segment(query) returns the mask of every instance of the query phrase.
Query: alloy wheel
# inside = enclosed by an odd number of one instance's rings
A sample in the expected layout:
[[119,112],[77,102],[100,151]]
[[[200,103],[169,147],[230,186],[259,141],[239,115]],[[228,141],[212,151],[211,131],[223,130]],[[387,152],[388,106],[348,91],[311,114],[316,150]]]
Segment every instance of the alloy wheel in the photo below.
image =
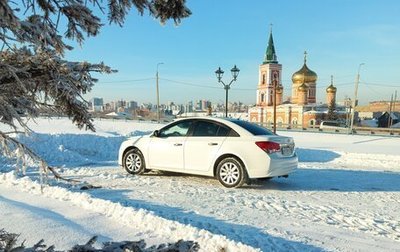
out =
[[125,163],[127,171],[128,170],[134,173],[135,173],[139,172],[142,166],[142,160],[140,156],[136,153],[130,153],[126,158]]
[[222,181],[229,185],[234,185],[240,178],[240,172],[239,167],[235,164],[231,162],[227,162],[223,164],[220,169],[220,176]]

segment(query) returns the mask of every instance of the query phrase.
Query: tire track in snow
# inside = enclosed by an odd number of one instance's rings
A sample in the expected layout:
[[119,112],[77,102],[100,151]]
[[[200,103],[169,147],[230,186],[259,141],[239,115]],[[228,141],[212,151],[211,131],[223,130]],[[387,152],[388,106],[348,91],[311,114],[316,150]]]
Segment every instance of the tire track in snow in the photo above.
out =
[[237,204],[241,204],[241,207],[245,207],[250,210],[255,209],[269,214],[270,215],[276,215],[290,217],[297,216],[295,217],[305,220],[310,220],[316,223],[323,223],[341,228],[349,229],[357,231],[365,232],[389,238],[400,242],[400,224],[399,219],[389,216],[381,216],[380,214],[361,211],[354,212],[352,209],[334,205],[326,206],[311,205],[298,201],[283,200],[279,197],[269,196],[262,196],[250,195],[247,191],[246,194],[238,193],[234,196],[237,198],[243,198],[246,200],[237,200],[233,201],[229,200],[232,196],[228,197],[225,201],[228,205],[233,207]]
[[[258,240],[262,240],[261,235],[242,228],[238,230],[221,229],[220,225],[206,224],[211,221],[201,217],[197,219],[192,215],[190,220],[177,214],[169,212],[157,212],[158,207],[148,202],[157,202],[157,204],[166,204],[170,206],[182,206],[185,210],[198,212],[232,223],[244,224],[260,228],[269,232],[271,228],[268,223],[250,217],[260,215],[265,218],[278,219],[286,218],[288,220],[298,219],[303,225],[310,224],[321,225],[375,235],[398,241],[400,240],[400,227],[397,218],[390,216],[381,216],[379,212],[364,211],[347,207],[343,204],[329,203],[317,204],[295,199],[297,194],[301,199],[309,192],[294,192],[294,196],[285,198],[278,192],[271,195],[265,195],[265,190],[253,189],[246,189],[232,190],[221,188],[217,181],[210,179],[176,175],[169,176],[157,175],[139,176],[135,177],[122,175],[120,171],[111,169],[106,171],[87,171],[93,176],[99,176],[106,179],[105,184],[115,189],[125,189],[129,191],[125,194],[133,201],[138,198],[143,199],[139,206],[156,212],[166,218],[176,220],[187,224],[188,222],[216,233],[227,234],[234,239],[241,239],[251,236],[259,236]],[[283,233],[279,230],[275,231],[291,239],[307,243],[309,239],[296,232]],[[201,200],[205,201],[205,205],[223,204],[224,211],[220,211],[201,206]],[[263,248],[266,244],[259,241],[251,241],[251,244],[256,244]],[[183,200],[167,200],[171,197],[183,197]],[[342,192],[330,192],[330,196],[342,194]],[[347,193],[352,197],[359,193]],[[194,207],[187,205],[191,200]],[[275,243],[273,239],[267,243]],[[112,179],[112,185],[108,182]],[[247,215],[249,217],[241,218]]]
[[14,175],[14,172],[4,174],[0,179],[0,184],[14,189],[23,191],[27,194],[41,195],[50,199],[71,202],[75,207],[96,212],[113,219],[121,224],[136,228],[148,236],[157,236],[171,240],[193,240],[198,242],[200,246],[200,251],[218,251],[223,248],[227,251],[259,251],[256,249],[238,242],[232,241],[221,235],[215,235],[206,230],[197,228],[189,225],[184,225],[180,223],[162,218],[144,209],[136,209],[117,202],[107,199],[96,198],[87,193],[76,192],[57,186],[45,187],[41,192],[41,186],[38,182],[34,181],[27,177],[19,179]]
[[[167,183],[162,177],[161,180],[156,177],[123,175],[115,174],[115,170],[97,171],[85,168],[79,172],[91,178],[89,182],[97,177],[105,179],[104,187],[108,186],[111,190],[98,190],[92,191],[93,197],[100,198],[105,198],[118,201],[125,206],[143,209],[153,212],[158,216],[174,221],[199,228],[207,230],[215,234],[223,235],[235,241],[255,247],[259,248],[263,251],[321,251],[321,248],[300,241],[290,240],[280,237],[275,237],[265,232],[265,229],[254,226],[249,223],[239,223],[236,216],[232,216],[230,212],[225,212],[224,208],[210,209],[206,202],[203,206],[200,202],[192,202],[205,211],[211,211],[217,216],[206,216],[200,213],[184,207],[171,206],[171,202],[168,202],[170,197],[169,192],[172,191],[178,195],[185,195],[189,198],[195,199],[208,198],[214,198],[215,191],[202,190],[202,188],[186,187],[182,187],[182,181],[173,177]],[[162,197],[167,202],[157,202],[146,200],[146,198],[152,199]],[[69,174],[76,174],[73,170],[65,170],[64,175]],[[235,199],[233,196],[230,200],[234,205]],[[136,196],[132,196],[131,192],[134,192]],[[108,184],[111,179],[113,184]],[[129,186],[134,184],[134,188]],[[153,191],[151,188],[158,189]],[[222,188],[218,186],[218,190]]]

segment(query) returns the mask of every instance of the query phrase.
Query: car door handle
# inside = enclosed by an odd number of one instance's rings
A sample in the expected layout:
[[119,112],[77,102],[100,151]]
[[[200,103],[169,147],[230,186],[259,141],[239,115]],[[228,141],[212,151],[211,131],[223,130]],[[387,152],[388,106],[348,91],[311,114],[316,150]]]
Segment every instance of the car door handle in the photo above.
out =
[[219,144],[217,143],[215,143],[211,142],[207,144],[210,146],[214,146]]
[[182,146],[182,143],[175,143],[174,146]]

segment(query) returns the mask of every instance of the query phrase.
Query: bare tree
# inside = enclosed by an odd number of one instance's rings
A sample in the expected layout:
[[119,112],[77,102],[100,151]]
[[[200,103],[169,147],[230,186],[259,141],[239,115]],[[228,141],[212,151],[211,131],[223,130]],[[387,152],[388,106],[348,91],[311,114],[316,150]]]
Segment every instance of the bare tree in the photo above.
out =
[[[126,17],[131,9],[136,9],[140,15],[147,13],[163,23],[171,19],[178,25],[182,18],[188,17],[192,12],[186,7],[185,0],[108,0],[106,5],[102,0],[0,0],[0,123],[10,126],[10,132],[0,132],[0,151],[9,157],[16,156],[24,165],[24,160],[28,158],[39,163],[43,174],[50,168],[42,159],[26,146],[12,136],[20,131],[29,132],[27,120],[37,117],[42,109],[66,115],[80,128],[95,130],[90,113],[87,110],[88,104],[83,97],[85,93],[89,92],[97,80],[91,74],[96,73],[111,73],[115,71],[102,63],[94,64],[87,62],[72,62],[64,59],[64,51],[74,49],[68,45],[68,41],[76,41],[83,44],[85,37],[98,35],[103,24],[101,18],[93,14],[93,10],[97,9],[107,15],[106,21],[122,26]],[[66,24],[65,30],[61,31],[61,22]]]

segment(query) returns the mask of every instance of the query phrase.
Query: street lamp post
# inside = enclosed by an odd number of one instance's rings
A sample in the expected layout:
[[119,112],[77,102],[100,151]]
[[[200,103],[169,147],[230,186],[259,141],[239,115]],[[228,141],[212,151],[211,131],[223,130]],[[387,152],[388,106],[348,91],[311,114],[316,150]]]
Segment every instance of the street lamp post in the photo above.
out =
[[275,78],[273,81],[273,88],[274,92],[273,99],[273,133],[276,134],[276,112],[277,106],[276,102],[277,98],[276,95],[277,85],[277,81]]
[[345,99],[346,115],[346,126],[350,127],[350,121],[351,113],[352,103],[351,98],[346,97]]
[[159,90],[159,74],[158,69],[159,65],[165,64],[163,63],[162,62],[157,64],[156,79],[156,85],[157,101],[157,121],[160,122],[160,108],[158,107],[160,107]]
[[235,64],[234,66],[231,70],[231,71],[233,78],[229,83],[230,84],[226,84],[222,81],[222,77],[224,73],[224,71],[219,67],[215,72],[217,78],[219,83],[222,83],[226,92],[225,111],[225,117],[228,117],[228,91],[230,88],[231,84],[235,81],[236,81],[238,75],[240,71],[236,66]]
[[354,118],[356,104],[358,91],[358,87],[360,78],[360,72],[361,66],[365,64],[366,63],[362,63],[360,64],[359,65],[358,70],[355,83],[355,90],[353,103],[353,107],[351,113],[350,129],[350,133],[353,134],[353,130]]

